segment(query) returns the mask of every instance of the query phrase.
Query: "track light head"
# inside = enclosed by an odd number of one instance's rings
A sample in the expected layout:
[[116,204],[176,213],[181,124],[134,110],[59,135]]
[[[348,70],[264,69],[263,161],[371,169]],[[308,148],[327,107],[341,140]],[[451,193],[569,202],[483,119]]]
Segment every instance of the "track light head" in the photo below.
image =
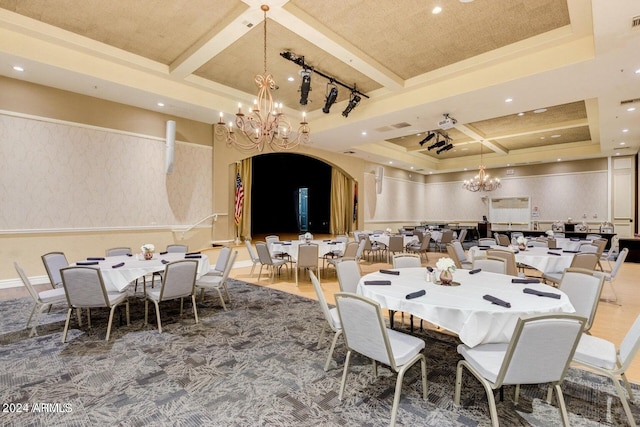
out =
[[[428,142],[436,136],[437,135],[433,132],[428,132],[426,137],[419,142],[419,145],[422,146],[426,143]],[[429,149],[431,149],[430,147]]]
[[344,117],[348,117],[349,113],[357,106],[361,99],[362,98],[358,95],[357,95],[355,91],[352,91],[351,93],[349,102],[342,114]]
[[300,89],[301,94],[300,103],[302,105],[307,105],[308,101],[308,96],[311,89],[311,70],[307,69],[304,69],[300,71],[301,78],[302,76],[302,81]]
[[330,86],[332,86],[327,95],[324,107],[322,109],[323,113],[328,114],[330,111],[331,106],[335,103],[338,95],[338,90],[336,86],[331,83],[327,85],[328,90]]
[[439,154],[443,152],[448,151],[453,148],[453,144],[450,143],[437,150],[436,153]]

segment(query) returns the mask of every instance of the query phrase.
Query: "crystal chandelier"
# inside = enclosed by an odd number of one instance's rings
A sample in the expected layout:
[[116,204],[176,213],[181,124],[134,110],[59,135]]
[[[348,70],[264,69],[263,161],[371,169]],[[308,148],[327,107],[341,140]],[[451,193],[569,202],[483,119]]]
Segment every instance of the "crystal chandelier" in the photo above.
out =
[[501,187],[500,179],[496,178],[492,178],[485,170],[482,160],[482,149],[483,145],[481,143],[480,156],[480,160],[479,171],[477,175],[473,178],[469,180],[465,180],[463,183],[463,188],[470,191],[475,192],[484,191],[492,191],[496,189]]
[[[266,5],[262,5],[261,9],[264,13],[263,27],[264,31],[264,41],[263,45],[264,59],[264,74],[255,76],[255,82],[259,89],[257,97],[246,116],[242,110],[242,105],[238,103],[238,111],[235,116],[235,130],[233,122],[225,124],[224,115],[221,111],[219,121],[215,127],[216,134],[225,137],[227,144],[244,151],[263,151],[266,143],[275,151],[289,150],[295,148],[300,142],[307,143],[310,139],[310,131],[306,118],[306,113],[302,112],[302,119],[295,134],[290,121],[282,111],[282,103],[274,103],[271,92],[276,89],[276,84],[271,74],[267,74],[267,24],[266,13],[270,7]],[[240,138],[236,137],[241,132]]]

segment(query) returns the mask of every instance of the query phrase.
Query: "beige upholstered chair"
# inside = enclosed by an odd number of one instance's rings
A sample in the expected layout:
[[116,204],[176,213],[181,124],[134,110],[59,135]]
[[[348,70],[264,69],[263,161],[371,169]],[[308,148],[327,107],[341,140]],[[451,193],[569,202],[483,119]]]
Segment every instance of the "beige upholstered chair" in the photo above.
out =
[[599,273],[589,270],[577,268],[570,268],[565,270],[559,285],[559,289],[567,295],[577,314],[587,319],[586,320],[584,329],[587,333],[592,326],[596,313],[604,282],[604,277]]
[[288,268],[287,260],[282,258],[274,258],[265,242],[257,242],[255,245],[258,256],[261,264],[258,277],[258,281],[260,280],[262,269],[266,266],[269,271],[270,275],[271,283],[273,283],[275,276],[276,270],[284,266]]
[[307,244],[300,244],[298,247],[298,254],[296,262],[294,266],[295,270],[295,277],[296,287],[298,284],[298,273],[300,269],[311,271],[315,271],[317,277],[319,274],[319,248],[318,244],[312,243]]
[[[492,425],[497,427],[499,423],[493,390],[498,389],[505,385],[516,385],[515,403],[517,403],[520,384],[542,384],[549,383],[555,390],[562,424],[568,427],[569,421],[562,391],[560,387],[573,357],[584,326],[584,319],[573,314],[555,313],[521,318],[517,322],[511,341],[507,344],[481,344],[472,348],[462,344],[458,346],[458,352],[465,358],[458,362],[454,398],[454,405],[460,405],[463,367],[470,371],[483,385],[488,399]],[[557,420],[548,420],[549,424],[558,425]],[[548,404],[551,397],[549,393],[547,397]]]
[[205,275],[196,281],[195,288],[196,286],[196,294],[199,289],[200,291],[200,300],[204,300],[204,294],[206,290],[212,289],[216,291],[220,299],[222,307],[226,312],[227,308],[222,293],[223,289],[229,302],[230,302],[230,296],[227,285],[227,281],[231,270],[235,262],[238,252],[234,251],[227,261],[227,265],[226,265],[222,276]]
[[504,258],[489,257],[485,258],[476,258],[473,262],[472,269],[480,269],[484,271],[502,274],[506,274],[506,264]]
[[44,265],[51,284],[52,288],[62,287],[62,280],[59,269],[70,266],[63,252],[51,252],[41,256]]
[[625,261],[628,254],[629,250],[628,248],[623,248],[620,252],[613,267],[610,272],[606,272],[602,273],[606,283],[608,282],[614,295],[614,300],[604,300],[610,302],[617,302],[618,300],[617,294],[615,290],[614,282],[617,275],[620,269]]
[[[81,266],[72,266],[61,269],[60,272],[68,305],[68,311],[62,338],[62,342],[66,342],[67,333],[69,328],[70,320],[73,309],[80,310],[87,307],[87,312],[88,326],[91,327],[91,317],[90,310],[93,308],[105,307],[110,309],[105,341],[109,340],[115,308],[122,303],[125,303],[127,325],[130,325],[128,296],[126,292],[107,292],[104,283],[102,275],[99,269],[91,267]],[[80,311],[77,316],[81,317]]]
[[356,293],[358,284],[361,278],[361,271],[358,262],[354,259],[347,259],[336,264],[336,268],[339,285],[341,292],[347,292]]
[[443,231],[442,229],[441,237],[435,241],[435,246],[438,251],[442,251],[442,247],[446,248],[446,244],[451,243],[453,239],[453,230],[449,229],[444,229]]
[[431,238],[431,234],[427,232],[427,233],[423,234],[421,240],[418,242],[411,243],[406,246],[406,251],[410,253],[416,253],[420,255],[424,254],[426,261],[429,261],[428,256],[428,252],[430,245]]
[[501,258],[505,260],[506,272],[507,275],[519,277],[517,269],[517,264],[515,259],[515,255],[512,251],[504,249],[490,249],[486,251],[487,257]]
[[[594,271],[599,258],[596,252],[586,252],[584,253],[579,253],[575,254],[573,258],[569,268],[576,268]],[[563,272],[549,272],[542,275],[543,280],[549,283],[555,284],[559,284],[562,279]]]
[[421,267],[421,257],[417,254],[402,253],[393,256],[392,260],[392,264],[393,268],[402,268]]
[[327,326],[334,332],[334,335],[325,364],[324,369],[326,371],[328,370],[331,362],[331,358],[336,344],[339,337],[342,333],[342,329],[339,316],[336,308],[329,308],[319,281],[317,277],[310,271],[310,276],[321,310],[322,311],[326,321],[323,325],[317,346],[319,349]]
[[179,244],[171,244],[167,245],[166,250],[169,253],[187,253],[188,251],[188,247],[187,245]]
[[120,256],[133,254],[130,247],[113,247],[115,248],[110,248],[106,250],[106,256]]
[[341,292],[335,294],[336,302],[346,344],[347,350],[339,396],[340,401],[343,398],[351,355],[354,351],[373,360],[374,376],[377,376],[377,362],[385,365],[398,374],[391,414],[390,426],[394,426],[396,420],[400,398],[402,381],[407,370],[417,363],[421,362],[422,398],[427,399],[426,359],[422,351],[425,346],[424,340],[392,329],[387,329],[380,306],[376,301],[354,294]]
[[260,262],[259,258],[257,254],[254,250],[249,240],[245,240],[245,243],[252,265],[250,276],[253,277],[254,270],[256,265]]

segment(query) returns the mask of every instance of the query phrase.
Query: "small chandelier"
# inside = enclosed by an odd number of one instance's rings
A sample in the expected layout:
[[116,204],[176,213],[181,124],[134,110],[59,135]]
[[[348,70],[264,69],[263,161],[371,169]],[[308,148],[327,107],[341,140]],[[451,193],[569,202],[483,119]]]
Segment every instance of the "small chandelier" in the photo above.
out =
[[501,187],[500,179],[496,178],[491,178],[489,174],[486,173],[485,168],[482,161],[482,149],[483,145],[481,143],[479,172],[475,177],[469,180],[465,180],[463,183],[463,188],[472,192],[477,192],[481,191],[486,192],[495,190]]
[[[263,45],[264,59],[264,74],[255,76],[255,82],[259,89],[257,98],[254,102],[247,115],[243,113],[241,104],[239,104],[235,119],[236,132],[232,121],[225,125],[224,115],[221,111],[219,121],[215,126],[216,135],[220,135],[225,137],[227,144],[244,151],[263,151],[266,143],[275,151],[281,151],[295,148],[300,142],[307,143],[310,139],[310,131],[306,118],[306,113],[302,112],[302,120],[295,134],[289,120],[282,111],[282,103],[274,103],[271,92],[276,89],[276,84],[271,74],[267,74],[267,22],[266,13],[269,9],[269,5],[262,5],[261,9],[264,13],[263,27],[264,31],[264,41]],[[236,137],[239,133],[243,134],[238,138]]]

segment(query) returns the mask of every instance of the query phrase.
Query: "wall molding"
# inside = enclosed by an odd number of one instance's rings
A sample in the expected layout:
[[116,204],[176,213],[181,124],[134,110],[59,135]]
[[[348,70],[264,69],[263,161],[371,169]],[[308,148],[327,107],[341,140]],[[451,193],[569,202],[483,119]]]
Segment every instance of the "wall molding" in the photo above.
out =
[[[92,233],[115,232],[146,231],[159,231],[182,232],[186,229],[185,225],[155,225],[153,226],[134,226],[112,227],[75,228],[43,229],[24,229],[0,230],[0,235],[9,235],[18,234],[22,235],[27,234],[42,234],[65,233]],[[211,224],[204,224],[191,229],[207,229],[211,228]]]

